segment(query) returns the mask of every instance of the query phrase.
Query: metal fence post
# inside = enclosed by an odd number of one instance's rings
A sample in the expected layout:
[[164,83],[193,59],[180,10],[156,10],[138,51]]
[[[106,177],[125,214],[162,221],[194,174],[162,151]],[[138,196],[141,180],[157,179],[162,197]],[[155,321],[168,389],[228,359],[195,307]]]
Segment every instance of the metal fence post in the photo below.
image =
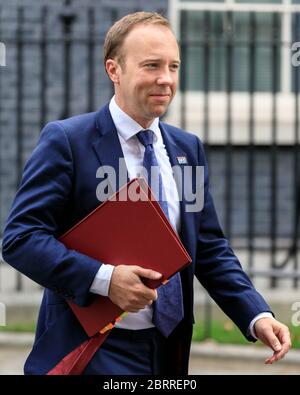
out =
[[62,113],[60,118],[67,118],[70,114],[70,104],[72,84],[71,59],[71,52],[72,30],[73,24],[76,20],[76,16],[70,8],[73,0],[65,0],[64,7],[60,15],[60,19],[62,23],[63,27],[64,54],[64,101]]

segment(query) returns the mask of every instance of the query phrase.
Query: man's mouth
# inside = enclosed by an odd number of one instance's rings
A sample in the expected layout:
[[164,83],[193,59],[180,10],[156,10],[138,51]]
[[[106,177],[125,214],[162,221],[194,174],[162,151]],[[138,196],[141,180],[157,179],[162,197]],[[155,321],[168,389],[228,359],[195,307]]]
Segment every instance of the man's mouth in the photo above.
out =
[[160,93],[156,94],[152,94],[149,96],[162,100],[168,99],[170,98],[170,94],[163,94]]
[[168,93],[151,93],[150,96],[170,96],[170,94]]

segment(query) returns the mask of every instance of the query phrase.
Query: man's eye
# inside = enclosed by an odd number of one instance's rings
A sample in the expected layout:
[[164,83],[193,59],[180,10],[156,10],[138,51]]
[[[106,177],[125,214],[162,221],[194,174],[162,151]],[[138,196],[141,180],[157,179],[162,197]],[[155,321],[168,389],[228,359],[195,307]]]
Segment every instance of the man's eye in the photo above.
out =
[[147,64],[146,67],[151,68],[152,68],[152,69],[157,67],[157,64],[155,63],[149,63],[151,64]]
[[171,69],[175,70],[179,69],[179,65],[177,64],[173,64],[175,65],[171,65]]

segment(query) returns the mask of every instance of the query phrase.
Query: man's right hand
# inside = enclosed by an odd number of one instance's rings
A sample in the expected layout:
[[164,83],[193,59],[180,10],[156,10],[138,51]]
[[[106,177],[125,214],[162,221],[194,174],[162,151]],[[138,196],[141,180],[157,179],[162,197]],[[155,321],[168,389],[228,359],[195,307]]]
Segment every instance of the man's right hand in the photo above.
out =
[[108,296],[112,302],[119,306],[122,310],[132,312],[137,312],[153,302],[157,299],[157,290],[149,288],[143,284],[141,277],[152,279],[159,279],[163,275],[150,269],[145,269],[139,266],[118,265],[114,268],[111,279]]

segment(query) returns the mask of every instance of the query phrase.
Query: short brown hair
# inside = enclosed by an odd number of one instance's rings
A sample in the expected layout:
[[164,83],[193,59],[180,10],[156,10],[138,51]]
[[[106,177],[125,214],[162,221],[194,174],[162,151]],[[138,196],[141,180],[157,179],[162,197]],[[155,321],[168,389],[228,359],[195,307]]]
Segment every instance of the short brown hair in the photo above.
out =
[[104,54],[104,67],[107,60],[110,59],[116,59],[121,65],[124,64],[124,55],[122,52],[122,48],[124,41],[126,37],[129,33],[136,25],[143,24],[148,24],[161,25],[167,27],[172,30],[171,26],[168,20],[163,16],[155,12],[137,12],[125,16],[121,19],[114,23],[107,33],[105,39],[103,50]]

